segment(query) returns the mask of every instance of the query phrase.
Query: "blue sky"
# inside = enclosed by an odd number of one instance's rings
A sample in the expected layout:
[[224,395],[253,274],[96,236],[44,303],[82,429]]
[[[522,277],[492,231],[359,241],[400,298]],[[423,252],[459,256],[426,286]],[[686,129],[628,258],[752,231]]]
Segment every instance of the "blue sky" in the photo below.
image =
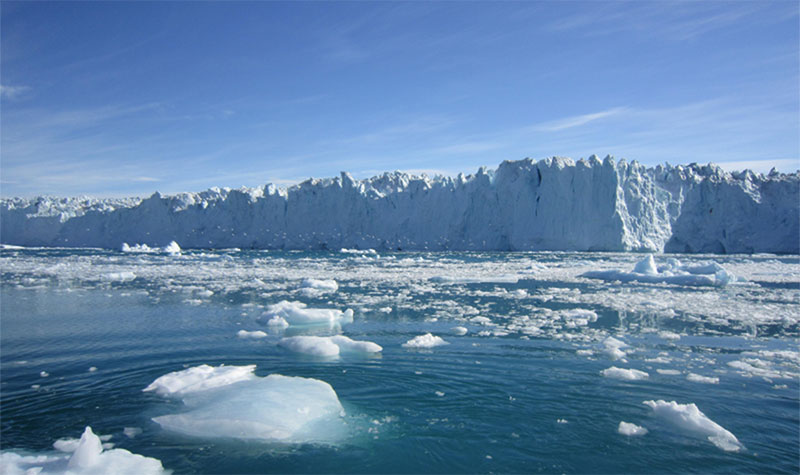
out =
[[648,164],[714,162],[731,169],[794,171],[800,167],[800,43],[798,2],[460,2],[412,3],[310,2],[20,3],[3,1],[0,7],[0,192],[3,196],[64,195],[124,196],[204,190],[212,186],[259,186],[269,182],[286,185],[312,177],[335,176],[344,169],[359,179],[392,170],[454,174],[527,157],[611,155]]

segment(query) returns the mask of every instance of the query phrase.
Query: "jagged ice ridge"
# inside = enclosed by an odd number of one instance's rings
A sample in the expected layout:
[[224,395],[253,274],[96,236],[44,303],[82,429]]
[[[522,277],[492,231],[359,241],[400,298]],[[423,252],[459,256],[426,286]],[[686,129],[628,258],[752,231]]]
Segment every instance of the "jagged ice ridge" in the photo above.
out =
[[0,242],[15,245],[120,248],[124,242],[163,246],[174,240],[184,248],[338,249],[347,248],[390,250],[541,250],[749,253],[757,252],[800,253],[800,172],[759,174],[749,171],[729,173],[712,164],[645,167],[635,162],[594,157],[577,161],[557,157],[540,160],[505,161],[495,170],[480,169],[475,175],[431,178],[396,172],[356,181],[344,171],[338,178],[312,179],[286,189],[268,185],[261,188],[219,189],[166,196],[156,193],[145,199],[33,198],[0,199]]

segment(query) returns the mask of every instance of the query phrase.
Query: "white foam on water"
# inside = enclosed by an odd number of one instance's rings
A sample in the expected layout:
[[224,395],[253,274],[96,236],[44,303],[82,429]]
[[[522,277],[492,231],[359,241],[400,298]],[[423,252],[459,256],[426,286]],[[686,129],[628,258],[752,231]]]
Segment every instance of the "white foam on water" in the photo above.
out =
[[158,459],[146,457],[121,449],[105,449],[101,439],[87,426],[80,439],[61,439],[53,445],[67,453],[37,454],[19,453],[5,450],[0,453],[0,472],[6,475],[58,474],[91,475],[98,474],[143,475],[167,473]]
[[618,433],[623,435],[630,436],[639,436],[646,435],[649,431],[645,428],[632,423],[621,421],[618,427]]
[[430,333],[425,334],[417,336],[408,341],[401,346],[407,348],[413,348],[417,349],[426,348],[431,348],[435,347],[450,344],[443,339]]
[[704,415],[694,403],[686,404],[680,404],[675,401],[649,400],[642,403],[654,410],[655,415],[669,422],[684,432],[704,437],[720,449],[727,451],[738,451],[744,448],[733,434]]
[[154,417],[153,420],[167,430],[197,437],[251,439],[264,441],[288,443],[334,443],[346,435],[346,427],[343,420],[344,410],[333,388],[326,382],[310,378],[292,377],[273,374],[263,378],[252,375],[253,366],[240,367],[240,373],[251,375],[247,378],[199,391],[181,393],[187,412]]
[[647,379],[649,378],[649,374],[643,371],[632,369],[625,369],[612,366],[612,367],[602,370],[601,373],[604,377],[611,378],[634,381]]

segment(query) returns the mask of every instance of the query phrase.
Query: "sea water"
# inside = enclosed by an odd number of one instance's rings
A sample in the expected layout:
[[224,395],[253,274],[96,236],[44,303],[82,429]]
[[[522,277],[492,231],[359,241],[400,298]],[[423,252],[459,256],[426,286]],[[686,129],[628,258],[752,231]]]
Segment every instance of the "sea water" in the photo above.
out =
[[[3,454],[54,455],[56,439],[79,438],[87,425],[108,444],[157,460],[174,473],[320,473],[745,472],[798,473],[800,442],[800,352],[800,263],[797,256],[656,255],[656,266],[676,258],[687,268],[718,264],[732,277],[713,286],[587,278],[584,274],[631,272],[646,255],[618,253],[417,253],[253,251],[236,249],[138,253],[91,249],[4,249],[0,250],[0,371],[1,442]],[[185,415],[197,403],[142,390],[166,374],[191,370],[204,364],[214,369],[255,365],[246,385],[276,374],[329,384],[344,410],[329,414],[336,425],[306,426],[287,439],[226,435],[210,426],[190,435],[158,424],[164,415]],[[276,403],[251,387],[232,386],[203,393],[205,407],[215,407],[214,420],[247,422]],[[323,357],[302,352],[286,338],[337,335],[377,345],[382,351],[345,351]],[[317,324],[276,324],[276,303],[328,310],[333,317]],[[314,388],[285,386],[284,393],[304,400],[302,408],[278,414],[285,423],[302,425],[314,407]],[[407,343],[442,339],[438,347]]]

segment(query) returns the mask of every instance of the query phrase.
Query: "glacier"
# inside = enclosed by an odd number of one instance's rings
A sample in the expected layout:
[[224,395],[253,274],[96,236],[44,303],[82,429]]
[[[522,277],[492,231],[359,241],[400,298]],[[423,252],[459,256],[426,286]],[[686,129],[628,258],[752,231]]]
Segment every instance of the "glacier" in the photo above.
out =
[[104,199],[86,198],[6,198],[0,200],[0,241],[5,245],[120,248],[124,242],[162,248],[175,240],[183,248],[454,250],[644,251],[676,253],[800,253],[800,172],[759,174],[749,171],[727,172],[715,165],[658,165],[650,168],[639,163],[594,156],[580,160],[558,157],[502,162],[495,171],[483,167],[474,174],[432,178],[393,172],[358,181],[345,171],[337,178],[311,179],[285,189],[270,184],[259,188],[219,189],[165,196],[157,192],[147,198]]

